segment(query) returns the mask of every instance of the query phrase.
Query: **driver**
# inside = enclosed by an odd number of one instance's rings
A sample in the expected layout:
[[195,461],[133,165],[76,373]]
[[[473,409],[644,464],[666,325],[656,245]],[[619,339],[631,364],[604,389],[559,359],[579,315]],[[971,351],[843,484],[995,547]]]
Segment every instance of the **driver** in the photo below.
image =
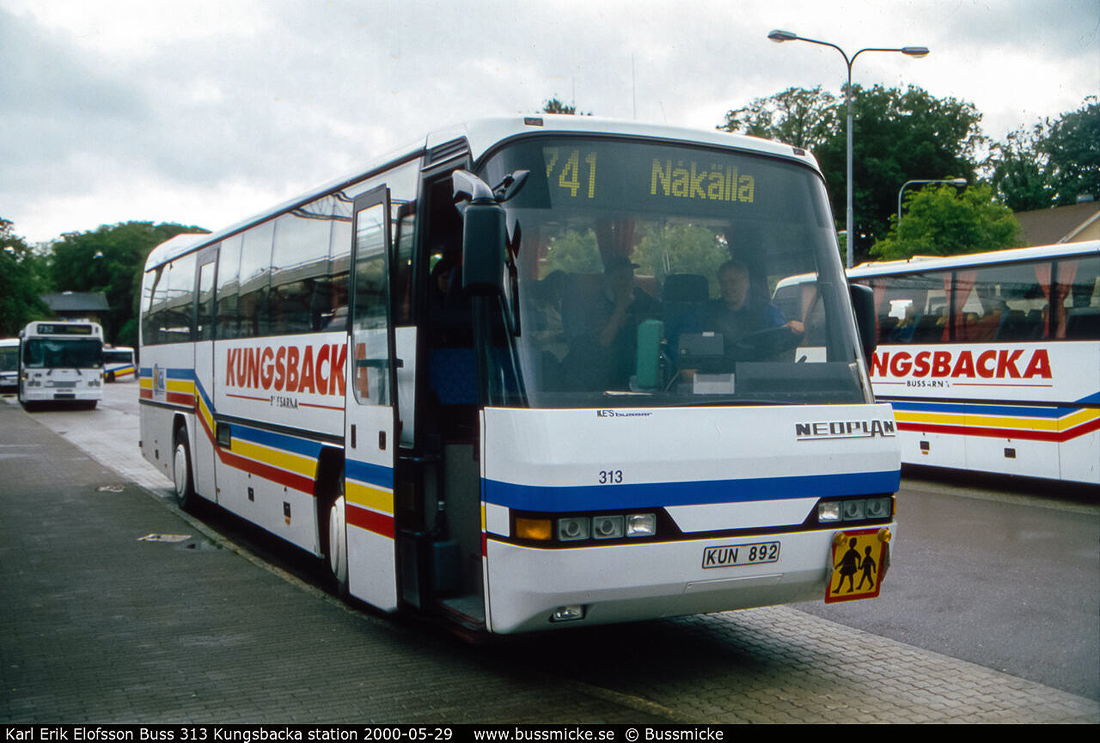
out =
[[732,259],[721,265],[717,272],[721,297],[708,303],[706,319],[706,329],[722,334],[727,355],[741,339],[751,334],[778,328],[787,328],[793,336],[801,336],[804,331],[803,323],[796,321],[787,321],[778,307],[768,301],[752,297],[749,269],[740,259]]

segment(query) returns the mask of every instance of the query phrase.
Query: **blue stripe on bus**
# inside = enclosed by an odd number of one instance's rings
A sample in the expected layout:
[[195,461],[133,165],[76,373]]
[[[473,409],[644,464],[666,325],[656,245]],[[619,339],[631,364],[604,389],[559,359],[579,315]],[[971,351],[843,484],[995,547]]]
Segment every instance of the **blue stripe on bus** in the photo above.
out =
[[1092,396],[1079,401],[1056,404],[1051,408],[1050,404],[1038,405],[1022,405],[988,404],[979,401],[928,403],[921,403],[909,401],[891,401],[893,408],[898,411],[910,412],[953,413],[957,414],[966,413],[986,415],[1012,416],[1054,420],[1062,417],[1069,413],[1077,410],[1082,406],[1094,403],[1097,396]]
[[318,457],[322,447],[321,443],[310,439],[234,424],[231,429],[233,438],[285,452],[314,458]]
[[348,459],[345,463],[345,477],[352,480],[389,489],[393,489],[393,469],[389,467]]
[[[181,368],[161,368],[165,374],[167,379],[195,380],[196,376],[193,370]],[[153,373],[153,367],[140,367],[140,373],[142,377],[152,377]]]
[[900,486],[900,472],[896,470],[881,472],[689,482],[582,486],[562,487],[519,485],[490,480],[484,480],[484,497],[487,502],[519,510],[550,512],[612,510],[628,508],[652,508],[664,506],[701,505],[814,497],[832,497],[896,492]]

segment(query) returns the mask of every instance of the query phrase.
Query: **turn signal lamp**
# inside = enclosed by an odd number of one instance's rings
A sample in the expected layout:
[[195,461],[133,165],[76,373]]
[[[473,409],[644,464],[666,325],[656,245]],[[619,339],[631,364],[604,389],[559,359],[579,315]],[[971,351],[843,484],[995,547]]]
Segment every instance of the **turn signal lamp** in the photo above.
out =
[[552,523],[550,519],[527,518],[517,518],[515,523],[516,529],[516,536],[520,538],[541,541],[549,541],[552,537]]

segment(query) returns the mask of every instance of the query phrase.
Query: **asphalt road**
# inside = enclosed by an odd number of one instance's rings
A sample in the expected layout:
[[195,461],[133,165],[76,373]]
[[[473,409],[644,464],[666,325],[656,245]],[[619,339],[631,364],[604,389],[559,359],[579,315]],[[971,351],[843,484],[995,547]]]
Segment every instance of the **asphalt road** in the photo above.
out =
[[1100,700],[1100,491],[1049,483],[962,476],[957,473],[907,472],[898,497],[899,529],[892,566],[879,599],[849,604],[802,604],[798,608],[824,618],[1091,698]]
[[[989,685],[1020,678],[1091,700],[1100,700],[1100,621],[1100,510],[1094,494],[1039,485],[906,477],[899,500],[900,533],[895,543],[895,557],[880,599],[829,606],[818,603],[535,638],[523,638],[485,654],[500,653],[502,664],[515,663],[515,653],[551,675],[547,682],[580,683],[632,699],[677,700],[675,710],[725,704],[743,718],[776,721],[773,703],[756,719],[744,712],[745,695],[778,694],[808,714],[788,721],[837,720],[811,706],[822,681],[814,674],[836,674],[821,664],[837,641],[852,642],[839,628],[863,629],[862,648],[848,647],[842,655],[894,668],[905,690],[955,683],[944,677],[957,676],[951,704],[968,711],[966,694],[974,693],[979,707]],[[131,482],[165,494],[170,483],[136,454],[137,409],[136,384],[108,385],[107,396],[96,412],[36,412],[33,419],[97,458]],[[215,513],[204,517],[213,528],[241,538],[262,562],[310,581],[312,565]],[[914,678],[906,648],[927,650]],[[981,676],[967,663],[1011,676]],[[876,720],[910,720],[889,709]],[[882,685],[876,681],[860,693],[878,693]],[[955,720],[935,710],[927,720]],[[928,672],[927,657],[939,666]],[[765,674],[779,673],[780,682]]]

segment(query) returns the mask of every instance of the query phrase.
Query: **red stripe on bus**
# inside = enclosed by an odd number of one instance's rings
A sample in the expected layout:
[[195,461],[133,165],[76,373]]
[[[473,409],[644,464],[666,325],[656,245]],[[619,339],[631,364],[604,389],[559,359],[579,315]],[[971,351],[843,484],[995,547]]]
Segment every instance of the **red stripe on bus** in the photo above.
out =
[[1038,441],[1062,443],[1100,430],[1100,417],[1063,431],[1052,431],[1021,429],[979,427],[975,426],[908,423],[896,423],[899,430],[917,433],[933,433],[994,438],[1009,438]]
[[345,513],[348,524],[388,538],[393,539],[395,531],[394,526],[394,520],[392,516],[361,508],[349,503],[346,508]]

